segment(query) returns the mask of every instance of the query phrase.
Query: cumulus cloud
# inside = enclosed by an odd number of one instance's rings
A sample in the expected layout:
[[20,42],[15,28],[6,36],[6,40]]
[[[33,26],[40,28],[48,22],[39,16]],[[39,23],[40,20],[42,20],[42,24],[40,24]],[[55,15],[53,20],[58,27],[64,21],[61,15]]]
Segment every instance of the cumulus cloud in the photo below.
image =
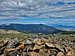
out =
[[11,18],[10,19],[13,19],[11,17],[13,16],[14,17],[26,16],[33,17],[43,18],[56,17],[69,17],[67,16],[72,17],[74,17],[75,15],[74,11],[75,13],[75,4],[71,2],[75,2],[75,0],[0,0],[0,19],[3,19],[1,18],[4,14],[5,15],[7,19],[7,16]]
[[[30,18],[37,19],[41,18],[42,19],[50,19],[44,23],[47,23],[48,25],[48,23],[53,26],[56,25],[62,24],[60,25],[74,26],[75,24],[74,25],[75,19],[75,0],[0,0],[0,19],[26,19]],[[52,18],[54,19],[51,19]]]

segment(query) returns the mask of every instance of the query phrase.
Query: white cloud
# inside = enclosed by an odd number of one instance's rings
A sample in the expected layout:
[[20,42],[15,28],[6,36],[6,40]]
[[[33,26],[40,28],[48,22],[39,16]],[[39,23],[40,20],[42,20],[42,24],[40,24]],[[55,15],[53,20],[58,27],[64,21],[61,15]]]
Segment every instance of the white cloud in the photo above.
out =
[[[59,1],[64,1],[62,0],[5,0],[7,1],[4,0],[0,2],[0,11],[4,11],[4,12],[0,12],[0,15],[2,13],[2,15],[14,16],[14,17],[18,16],[25,15],[32,17],[39,17],[40,18],[41,17],[42,18],[46,17],[44,18],[53,17],[74,17],[75,15],[74,11],[75,13],[75,6],[74,8],[75,4],[66,5],[68,4],[60,5],[61,4],[56,5],[52,5],[55,4]],[[65,4],[67,2],[75,2],[74,0],[64,0]],[[50,5],[46,4],[48,3],[52,4]],[[39,16],[39,15],[40,15],[41,16]]]
[[[72,25],[74,26],[75,24],[74,25],[75,19],[75,4],[68,4],[74,2],[75,2],[75,0],[0,0],[0,19],[20,19],[35,18],[43,18],[41,19],[45,18],[46,19],[50,18],[50,20],[50,21],[44,23],[46,23],[51,22],[49,23],[60,25],[58,24],[65,25],[69,25],[67,26]],[[57,3],[60,1],[65,3],[62,5]],[[54,17],[54,19],[52,19],[49,17]],[[57,19],[61,17],[63,19]],[[72,19],[69,19],[70,18]]]

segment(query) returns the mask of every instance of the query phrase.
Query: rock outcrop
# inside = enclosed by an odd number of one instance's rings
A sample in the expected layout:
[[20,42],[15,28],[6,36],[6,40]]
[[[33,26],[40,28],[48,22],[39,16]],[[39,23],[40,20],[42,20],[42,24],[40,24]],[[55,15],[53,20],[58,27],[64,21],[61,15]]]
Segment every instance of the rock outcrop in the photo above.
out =
[[[50,39],[46,39],[42,38],[43,39],[39,38],[33,39],[32,41],[28,40],[24,41],[25,40],[20,40],[15,38],[15,40],[13,39],[8,40],[0,41],[0,56],[75,56],[75,50],[72,49],[67,47],[67,46],[64,47],[54,43],[53,42],[52,44]],[[13,41],[13,42],[12,43],[12,41]],[[28,44],[28,42],[29,42],[29,43]],[[12,45],[11,46],[11,44],[12,44]]]

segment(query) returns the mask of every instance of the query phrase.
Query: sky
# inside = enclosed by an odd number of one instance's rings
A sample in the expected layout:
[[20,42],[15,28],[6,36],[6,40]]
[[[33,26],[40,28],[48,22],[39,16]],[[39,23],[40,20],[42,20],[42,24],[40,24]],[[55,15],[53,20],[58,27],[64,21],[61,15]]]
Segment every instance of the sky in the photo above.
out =
[[35,23],[33,24],[37,23],[41,23],[49,25],[55,27],[69,30],[69,29],[73,30],[75,27],[75,0],[0,0],[0,21],[1,23],[0,24],[5,23],[5,24],[8,23]]

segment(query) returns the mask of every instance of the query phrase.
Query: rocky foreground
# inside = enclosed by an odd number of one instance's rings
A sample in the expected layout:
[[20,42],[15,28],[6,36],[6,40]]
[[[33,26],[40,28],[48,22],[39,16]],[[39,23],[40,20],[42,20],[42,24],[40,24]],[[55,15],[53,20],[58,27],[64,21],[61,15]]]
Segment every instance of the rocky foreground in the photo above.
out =
[[31,39],[33,38],[29,38],[26,40],[19,39],[17,38],[12,38],[14,39],[10,38],[12,39],[6,38],[8,39],[4,39],[0,40],[0,56],[75,56],[75,51],[74,46],[75,48],[75,43],[71,42],[73,43],[70,42],[69,44],[69,39],[61,39],[47,38],[37,38]]

